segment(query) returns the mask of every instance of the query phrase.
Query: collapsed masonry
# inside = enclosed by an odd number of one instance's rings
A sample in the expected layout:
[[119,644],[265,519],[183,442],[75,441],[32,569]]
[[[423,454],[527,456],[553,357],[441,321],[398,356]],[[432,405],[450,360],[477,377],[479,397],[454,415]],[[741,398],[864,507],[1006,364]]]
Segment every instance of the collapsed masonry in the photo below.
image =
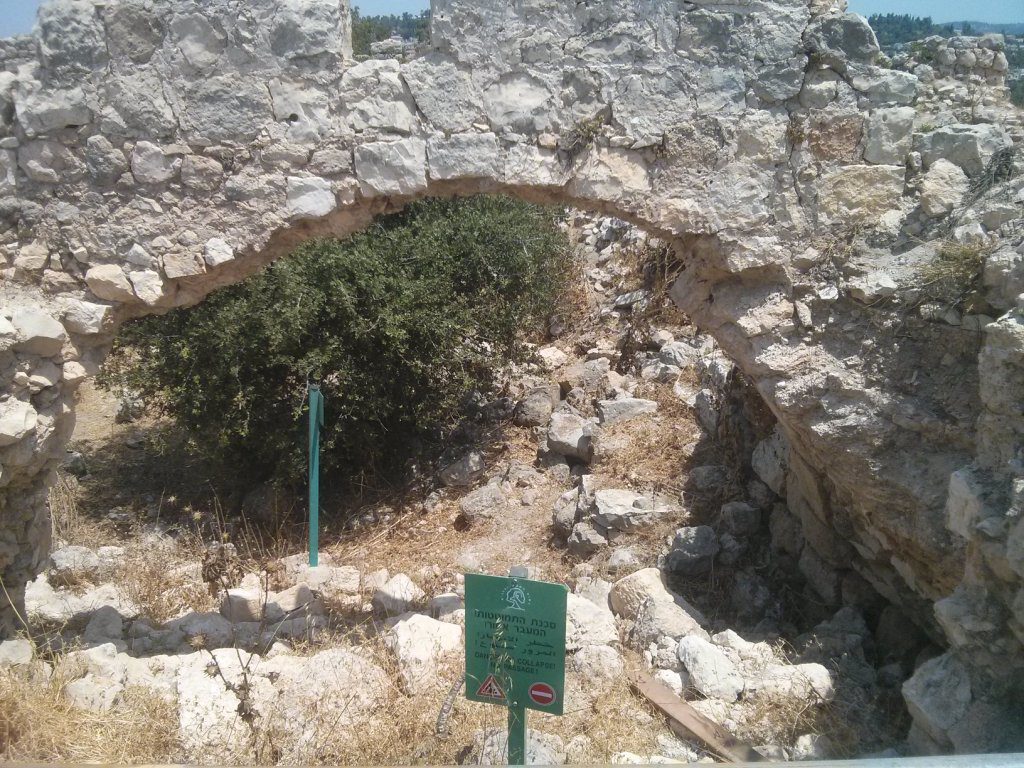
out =
[[[735,359],[776,415],[790,458],[785,487],[789,507],[799,515],[823,600],[839,602],[844,575],[855,571],[949,645],[951,653],[922,670],[922,686],[950,690],[939,709],[911,706],[918,728],[938,749],[969,748],[957,733],[1000,730],[1001,719],[1013,717],[1024,669],[1024,305],[1023,184],[1013,150],[1022,128],[995,67],[911,73],[880,67],[876,39],[865,22],[827,0],[753,0],[747,4],[651,2],[642,12],[623,0],[591,4],[534,3],[523,9],[498,0],[434,0],[432,52],[412,61],[351,61],[348,7],[343,0],[257,0],[240,9],[228,2],[58,0],[43,5],[35,37],[5,42],[0,63],[0,251],[3,277],[0,346],[0,574],[11,603],[0,610],[2,632],[15,630],[24,587],[49,555],[47,486],[73,425],[75,388],[97,368],[123,319],[200,302],[212,289],[239,281],[313,234],[347,234],[415,197],[499,191],[614,213],[671,242],[688,265],[673,293],[676,302]],[[929,293],[935,268],[949,259],[950,243],[960,253],[984,255],[984,291],[950,299]],[[998,39],[977,42],[997,59]]]

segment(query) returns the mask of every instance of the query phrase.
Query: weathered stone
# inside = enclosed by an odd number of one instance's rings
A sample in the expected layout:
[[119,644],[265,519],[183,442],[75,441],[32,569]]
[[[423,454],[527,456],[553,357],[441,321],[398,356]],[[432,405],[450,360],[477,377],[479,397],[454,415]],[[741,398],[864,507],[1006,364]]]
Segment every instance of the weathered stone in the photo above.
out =
[[574,524],[567,542],[570,553],[580,558],[587,558],[594,554],[608,544],[606,536],[598,531],[591,523],[584,521]]
[[680,660],[689,675],[691,686],[704,696],[729,702],[735,701],[744,688],[744,680],[733,664],[721,650],[706,639],[694,635],[680,638],[677,652]]
[[446,684],[448,680],[441,676],[441,664],[457,657],[462,648],[462,631],[459,626],[439,621],[420,614],[410,614],[401,618],[385,635],[385,643],[396,656],[402,688],[409,695],[422,695]]
[[462,498],[458,504],[463,517],[471,524],[494,516],[502,513],[508,508],[508,499],[499,484],[487,484],[473,491]]
[[412,605],[425,600],[426,594],[404,574],[396,574],[373,594],[372,603],[375,611],[388,615],[399,615],[407,612]]
[[486,471],[486,465],[483,455],[476,451],[469,451],[457,461],[445,467],[440,474],[440,479],[443,484],[450,487],[463,487],[471,485]]
[[145,141],[140,141],[136,145],[131,158],[131,171],[137,182],[144,184],[158,184],[166,182],[175,177],[180,169],[181,159],[166,155],[159,146]]
[[131,284],[121,268],[115,264],[97,265],[90,268],[86,274],[85,278],[89,288],[98,298],[113,301],[134,301],[135,297]]
[[471,177],[493,177],[500,172],[500,158],[497,140],[494,134],[455,134],[448,138],[432,137],[427,144],[430,178],[444,180]]
[[916,726],[922,729],[939,744],[951,745],[949,731],[966,715],[972,699],[970,679],[967,670],[952,654],[946,653],[923,663],[903,685],[902,690],[904,699]]
[[355,151],[355,168],[364,194],[399,195],[410,195],[423,190],[427,187],[426,150],[426,143],[419,139],[406,139],[392,142],[377,142],[358,146]]
[[699,613],[692,614],[682,606],[671,600],[651,600],[642,604],[629,635],[629,640],[636,648],[645,648],[653,642],[666,637],[677,640],[683,637],[694,636],[706,639],[707,635],[701,625],[702,618]]
[[654,521],[659,516],[651,500],[628,490],[604,489],[597,491],[595,495],[593,521],[602,528],[628,532],[644,526]]
[[905,162],[907,154],[912,150],[913,127],[916,111],[910,106],[876,110],[868,119],[865,141],[864,158],[869,163],[885,165],[899,165]]
[[0,670],[29,665],[32,661],[34,657],[34,650],[32,645],[27,639],[13,639],[6,641],[0,642]]
[[665,562],[666,570],[685,576],[699,576],[707,573],[711,570],[714,558],[719,550],[719,543],[713,529],[707,526],[681,528],[677,530]]
[[758,443],[754,450],[751,460],[752,469],[763,482],[776,494],[780,496],[785,496],[785,485],[789,459],[789,446],[784,434],[776,428],[772,435]]
[[325,179],[313,177],[289,177],[287,181],[288,208],[290,216],[294,218],[313,217],[324,217],[337,208],[337,201],[330,182]]
[[969,179],[961,168],[944,158],[939,158],[933,162],[921,181],[921,208],[928,216],[939,217],[949,213],[962,201],[969,187]]
[[580,416],[569,413],[555,413],[552,417],[547,434],[548,446],[551,451],[569,458],[585,462],[592,460],[594,450],[593,441],[594,427],[592,423]]
[[861,222],[876,221],[884,214],[898,208],[903,193],[905,172],[903,167],[878,165],[874,166],[846,166],[825,176],[822,181],[820,200],[822,213],[830,219]]
[[567,598],[567,612],[566,649],[572,651],[589,645],[612,645],[618,643],[618,634],[613,615],[607,607],[601,607],[589,600],[570,593]]
[[997,151],[1003,150],[1011,145],[1011,138],[1001,126],[990,124],[957,124],[939,128],[920,137],[915,147],[921,153],[924,164],[929,169],[936,161],[944,159],[960,167],[967,175],[972,177],[980,175]]
[[598,403],[598,413],[602,424],[613,424],[657,413],[659,404],[655,401],[629,397],[624,397],[613,400],[603,400]]
[[59,354],[67,338],[67,334],[62,324],[47,313],[26,307],[15,309],[10,320],[17,332],[17,348],[25,352],[45,356],[51,356]]

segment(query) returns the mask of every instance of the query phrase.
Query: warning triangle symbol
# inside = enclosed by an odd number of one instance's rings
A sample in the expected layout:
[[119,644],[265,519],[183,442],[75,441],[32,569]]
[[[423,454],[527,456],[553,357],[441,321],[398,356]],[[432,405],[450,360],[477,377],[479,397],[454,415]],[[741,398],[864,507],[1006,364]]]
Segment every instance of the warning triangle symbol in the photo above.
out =
[[503,690],[492,673],[485,679],[483,683],[477,691],[477,696],[498,700],[503,700],[506,698]]

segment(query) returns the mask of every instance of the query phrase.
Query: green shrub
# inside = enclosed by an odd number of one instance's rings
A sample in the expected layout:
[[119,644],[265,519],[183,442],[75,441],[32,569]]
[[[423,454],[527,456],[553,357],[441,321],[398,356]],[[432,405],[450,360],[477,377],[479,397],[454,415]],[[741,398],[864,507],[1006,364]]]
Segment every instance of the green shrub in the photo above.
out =
[[327,401],[323,469],[341,479],[371,476],[380,479],[402,468],[409,458],[435,446],[458,421],[469,393],[488,387],[497,368],[519,354],[524,336],[543,330],[546,319],[573,275],[568,241],[557,225],[557,211],[499,197],[479,197],[466,200],[429,200],[413,204],[403,212],[378,219],[369,229],[346,240],[314,240],[245,283],[216,292],[196,307],[134,322],[124,329],[100,380],[108,387],[135,388],[186,428],[199,449],[241,478],[298,481],[304,476],[306,459],[304,400],[307,380],[321,381]]

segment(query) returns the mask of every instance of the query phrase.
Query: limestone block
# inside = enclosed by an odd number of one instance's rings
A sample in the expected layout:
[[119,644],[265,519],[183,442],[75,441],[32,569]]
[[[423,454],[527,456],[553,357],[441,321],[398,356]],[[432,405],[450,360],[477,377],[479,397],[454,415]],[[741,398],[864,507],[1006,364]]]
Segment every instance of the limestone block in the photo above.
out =
[[607,545],[608,541],[605,535],[596,529],[594,525],[588,521],[582,521],[574,524],[567,541],[569,552],[578,558],[588,558]]
[[526,72],[522,71],[503,75],[483,92],[484,109],[493,131],[500,133],[506,130],[527,134],[544,132],[557,126],[555,97],[543,81]]
[[706,639],[695,636],[687,636],[680,639],[677,651],[678,657],[683,666],[689,674],[691,686],[704,696],[729,702],[735,701],[744,688],[743,678],[723,651]]
[[104,15],[104,22],[106,27],[108,51],[115,58],[128,59],[136,64],[146,63],[162,43],[164,36],[163,24],[152,14],[137,4],[126,4],[110,8]]
[[431,178],[442,180],[469,177],[498,178],[503,165],[496,136],[492,133],[478,134],[454,134],[448,139],[440,136],[432,137],[428,142],[427,149]]
[[604,148],[590,151],[576,173],[573,188],[577,194],[589,199],[618,200],[650,192],[650,180],[645,162],[638,153],[616,148]]
[[447,680],[442,676],[442,663],[454,660],[462,648],[462,631],[459,626],[437,620],[421,614],[406,614],[385,634],[385,643],[396,656],[402,689],[409,695],[421,695],[444,686]]
[[43,270],[47,265],[50,259],[50,253],[44,242],[33,242],[22,247],[15,258],[14,263],[15,268],[22,271],[28,271],[37,272]]
[[454,487],[465,487],[473,484],[483,473],[486,469],[486,463],[482,453],[475,451],[469,451],[456,461],[443,468],[439,476],[440,480],[445,486]]
[[849,282],[848,289],[851,297],[863,303],[872,304],[895,294],[899,286],[888,273],[880,271],[875,271]]
[[345,118],[351,129],[358,132],[377,131],[407,135],[412,133],[417,123],[413,103],[399,74],[400,64],[393,60],[370,59],[347,69],[341,80],[339,100],[345,107]]
[[774,493],[781,497],[785,496],[786,475],[788,470],[789,460],[789,448],[788,441],[782,432],[777,427],[770,436],[758,443],[752,454],[751,465],[754,472]]
[[412,94],[417,107],[433,126],[448,133],[456,133],[467,130],[482,117],[484,109],[482,98],[472,79],[470,72],[459,67],[457,63],[448,57],[437,53],[432,53],[417,58],[403,65],[401,73]]
[[851,79],[852,87],[865,95],[873,106],[911,105],[917,97],[919,82],[916,76],[910,73],[875,67],[868,67],[857,71]]
[[67,338],[66,332],[62,324],[47,313],[40,310],[27,307],[20,307],[14,311],[11,321],[18,334],[17,348],[29,353],[45,356],[52,356],[58,354]]
[[180,117],[181,125],[190,143],[203,145],[223,141],[246,141],[254,137],[265,126],[273,121],[273,117],[270,94],[264,81],[254,76],[231,74],[224,74],[199,79],[186,88]]
[[115,147],[107,138],[97,133],[86,141],[86,163],[89,175],[97,183],[103,185],[113,184],[129,167],[122,150]]
[[300,176],[288,176],[288,214],[293,218],[317,218],[326,216],[338,207],[338,202],[331,187],[331,182],[323,178]]
[[665,562],[666,570],[685,576],[698,576],[707,573],[711,570],[714,558],[719,550],[719,542],[714,530],[708,526],[697,526],[693,527],[684,527],[677,530]]
[[594,450],[593,442],[594,426],[589,420],[575,414],[567,413],[555,413],[552,417],[547,434],[548,448],[555,453],[584,462],[588,462],[592,459]]
[[30,403],[12,398],[0,402],[0,447],[4,447],[18,442],[27,436],[35,429],[37,422],[37,413]]
[[206,242],[204,253],[204,262],[211,267],[216,267],[234,260],[234,251],[231,245],[223,239],[219,238],[213,238]]
[[97,304],[87,301],[74,301],[68,305],[63,314],[63,321],[70,332],[80,334],[96,334],[101,333],[111,315],[111,307],[107,304]]
[[848,62],[863,63],[871,63],[880,51],[876,36],[864,17],[853,13],[837,15],[823,15],[814,19],[804,34],[804,38],[810,50],[817,55],[825,63],[840,72],[846,72]]
[[0,151],[0,195],[5,195],[12,194],[16,191],[17,168],[17,155],[13,150],[4,149]]
[[956,124],[942,127],[920,137],[914,148],[920,151],[926,168],[930,168],[937,161],[944,159],[960,167],[968,176],[973,177],[981,174],[995,153],[1012,146],[1012,140],[1004,128],[994,124]]
[[903,685],[902,694],[915,724],[941,745],[951,745],[949,731],[966,715],[972,700],[972,693],[969,673],[960,661],[949,652],[923,663]]
[[504,172],[506,181],[511,184],[550,186],[563,186],[567,181],[570,173],[561,162],[556,151],[525,144],[517,144],[507,148]]
[[355,150],[355,169],[364,195],[408,195],[417,193],[427,187],[426,159],[426,143],[420,139],[405,139],[392,142],[375,142],[358,146]]
[[158,146],[150,142],[140,141],[136,145],[131,158],[131,167],[133,175],[140,184],[160,184],[170,180],[176,176],[180,168],[181,162],[180,158],[165,155],[164,151]]
[[985,487],[975,476],[971,468],[964,468],[953,473],[950,477],[946,508],[947,528],[969,541],[973,535],[975,526],[986,518],[999,513],[987,505]]
[[698,612],[690,610],[672,600],[649,600],[641,605],[636,619],[629,634],[630,644],[639,649],[647,648],[651,643],[658,642],[664,638],[678,639],[691,636],[707,639],[708,635],[701,625],[703,618]]
[[150,66],[133,67],[131,71],[112,73],[104,78],[103,86],[106,103],[101,112],[100,127],[106,132],[119,135],[151,138],[172,136],[178,127],[174,112],[164,96],[164,82],[155,68]]
[[607,607],[602,607],[589,600],[574,594],[568,594],[567,599],[567,610],[566,649],[572,651],[590,645],[610,645],[617,644],[619,638],[613,614]]
[[214,158],[192,155],[188,155],[183,158],[181,170],[181,180],[185,186],[199,192],[208,193],[217,189],[223,180],[224,172],[223,166]]
[[472,523],[491,518],[496,514],[501,515],[508,507],[508,498],[502,490],[500,484],[492,483],[483,486],[471,492],[461,499],[459,503],[460,512],[467,522]]
[[933,162],[921,181],[921,193],[920,202],[923,212],[930,217],[939,217],[950,213],[963,199],[970,185],[969,179],[962,169],[945,158],[939,158]]
[[648,498],[628,490],[612,489],[602,489],[595,492],[593,521],[603,529],[611,529],[628,532],[653,522],[657,515],[653,502]]
[[111,301],[135,301],[135,296],[127,277],[121,267],[116,264],[98,264],[90,268],[85,274],[85,281],[89,288],[97,297]]
[[905,171],[903,167],[862,165],[858,166],[847,166],[831,172],[823,177],[819,194],[819,202],[823,214],[830,219],[848,222],[876,222],[885,214],[898,208],[903,194]]
[[409,610],[410,606],[425,599],[425,593],[404,574],[396,574],[374,593],[372,600],[373,607],[377,612],[389,615],[399,615]]
[[135,296],[144,303],[150,305],[158,303],[164,296],[164,281],[160,274],[153,270],[146,269],[129,272],[128,277]]
[[68,127],[84,126],[92,122],[92,112],[87,103],[86,96],[81,86],[67,89],[42,89],[27,91],[19,89],[15,94],[15,100],[18,119],[26,133],[30,137],[53,132]]
[[916,112],[912,107],[896,107],[876,110],[868,118],[865,138],[864,159],[870,163],[884,165],[899,165],[904,163],[907,155],[912,150],[913,129]]
[[629,397],[612,400],[601,400],[598,404],[599,417],[602,425],[618,423],[658,413],[658,403],[655,401]]
[[34,181],[45,183],[58,183],[76,181],[85,173],[85,166],[68,147],[55,141],[39,140],[24,144],[18,150],[18,163],[27,176]]
[[170,24],[170,30],[176,48],[191,67],[201,71],[208,70],[217,64],[226,46],[226,35],[200,13],[182,13],[174,16]]

